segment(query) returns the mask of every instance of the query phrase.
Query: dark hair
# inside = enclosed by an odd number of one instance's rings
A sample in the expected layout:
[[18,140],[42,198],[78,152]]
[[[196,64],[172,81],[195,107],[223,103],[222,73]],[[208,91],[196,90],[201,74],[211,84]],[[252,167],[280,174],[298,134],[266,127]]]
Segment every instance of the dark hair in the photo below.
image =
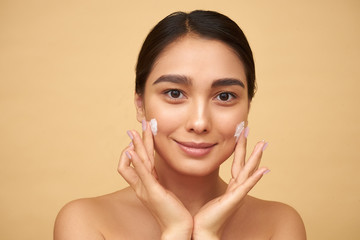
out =
[[228,45],[237,53],[245,68],[246,79],[248,88],[248,97],[251,102],[256,90],[255,77],[255,67],[252,52],[248,42],[243,32],[236,23],[226,16],[213,11],[208,11],[196,10],[189,13],[181,12],[175,12],[169,15],[159,22],[150,32],[146,38],[139,54],[136,69],[136,93],[140,95],[144,93],[145,84],[148,77],[157,58],[164,48],[180,37],[192,33],[204,38],[220,40]]

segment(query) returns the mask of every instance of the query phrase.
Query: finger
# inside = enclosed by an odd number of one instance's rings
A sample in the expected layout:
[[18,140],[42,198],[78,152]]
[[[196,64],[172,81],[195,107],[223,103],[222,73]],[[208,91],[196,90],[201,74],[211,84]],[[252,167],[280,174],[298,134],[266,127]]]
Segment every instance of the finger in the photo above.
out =
[[152,167],[154,166],[154,144],[152,131],[151,131],[149,123],[145,120],[143,120],[142,123],[142,130],[143,128],[142,136],[143,142],[149,159]]
[[257,170],[260,163],[264,147],[266,143],[265,141],[262,141],[257,143],[251,155],[239,175],[237,181],[238,183],[242,183],[243,182],[252,175]]
[[245,165],[245,169],[249,171],[249,175],[252,175],[258,168],[262,158],[263,153],[265,149],[268,145],[268,143],[263,140],[257,144],[255,149],[251,156],[250,156],[249,160]]
[[129,146],[121,153],[118,166],[118,169],[117,169],[120,174],[131,187],[134,187],[137,182],[138,182],[139,178],[133,167],[131,167],[131,163],[130,159],[126,154],[127,151],[132,150],[135,148],[133,146]]
[[237,202],[238,202],[246,196],[253,187],[257,184],[264,174],[268,173],[269,171],[269,169],[264,167],[257,170],[253,175],[248,178],[247,179],[243,184],[239,185],[231,191],[234,196],[232,201]]
[[145,188],[150,189],[156,185],[157,185],[157,181],[146,166],[144,162],[143,162],[135,151],[130,149],[130,150],[127,151],[130,157],[131,157],[131,161],[134,167],[134,169],[137,175],[140,179]]
[[234,183],[231,187],[229,183],[229,185],[226,191],[226,192],[220,200],[225,202],[226,208],[224,211],[233,209],[235,206],[239,207],[239,204],[242,204],[244,198],[249,192],[259,181],[262,177],[265,174],[269,171],[268,168],[263,168],[259,169],[250,177],[246,179],[246,181],[241,184],[238,184]]
[[142,139],[138,133],[137,131],[131,130],[133,131],[128,131],[128,135],[132,138],[132,141],[134,145],[135,151],[139,157],[140,159],[145,165],[149,172],[150,170],[151,172],[152,167],[145,147]]
[[240,135],[234,151],[234,159],[233,161],[231,170],[232,178],[236,178],[239,174],[240,170],[244,167],[245,163],[246,153],[247,140],[247,136],[249,131],[249,129],[247,126],[244,130]]
[[[261,157],[260,161],[262,158],[262,156],[264,151],[268,146],[268,142],[265,142],[265,140],[262,141],[263,143],[261,150]],[[257,164],[254,169],[256,169],[254,171],[259,168],[260,162],[259,160],[257,163]],[[251,174],[253,174],[252,172]]]

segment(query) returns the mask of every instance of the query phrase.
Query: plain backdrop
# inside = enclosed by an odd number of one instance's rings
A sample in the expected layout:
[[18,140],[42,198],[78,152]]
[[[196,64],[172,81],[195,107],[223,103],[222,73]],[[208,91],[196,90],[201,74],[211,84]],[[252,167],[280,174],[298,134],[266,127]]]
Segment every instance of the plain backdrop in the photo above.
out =
[[[134,69],[138,52],[147,33],[158,21],[173,11],[201,9],[215,10],[227,15],[238,23],[247,36],[254,53],[257,73],[258,91],[252,103],[249,121],[249,150],[259,140],[265,139],[270,142],[262,163],[272,169],[250,193],[256,197],[284,202],[296,208],[304,219],[309,239],[360,239],[360,182],[359,178],[360,100],[360,0],[244,1],[187,0],[179,1],[70,0],[62,1],[32,0],[0,0],[0,238],[6,240],[33,239],[51,239],[55,217],[64,204],[74,199],[102,195],[128,186],[116,171],[119,154],[129,142],[126,129],[140,129],[140,124],[136,121],[133,101]],[[231,160],[222,166],[221,175],[225,180],[229,180]]]

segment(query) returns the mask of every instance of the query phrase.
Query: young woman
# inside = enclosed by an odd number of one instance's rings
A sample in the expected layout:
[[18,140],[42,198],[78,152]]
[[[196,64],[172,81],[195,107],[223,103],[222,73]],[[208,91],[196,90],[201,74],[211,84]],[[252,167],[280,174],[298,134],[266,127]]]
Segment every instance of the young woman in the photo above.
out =
[[[142,123],[142,134],[132,130],[128,132],[131,142],[121,154],[118,171],[131,186],[120,191],[96,198],[76,200],[66,205],[60,212],[56,221],[54,235],[56,240],[89,239],[177,239],[181,240],[190,239],[272,239],[277,240],[306,239],[303,222],[295,210],[284,204],[257,199],[247,194],[269,169],[265,167],[259,167],[261,157],[268,144],[264,141],[258,141],[250,157],[246,158],[246,143],[249,132],[247,121],[251,101],[255,91],[255,71],[252,53],[246,38],[240,28],[229,18],[216,12],[206,11],[194,11],[190,13],[177,12],[168,16],[157,24],[147,37],[140,52],[136,69],[136,84],[135,103],[138,121]],[[219,177],[219,166],[234,153],[231,171],[232,177],[228,184]]]

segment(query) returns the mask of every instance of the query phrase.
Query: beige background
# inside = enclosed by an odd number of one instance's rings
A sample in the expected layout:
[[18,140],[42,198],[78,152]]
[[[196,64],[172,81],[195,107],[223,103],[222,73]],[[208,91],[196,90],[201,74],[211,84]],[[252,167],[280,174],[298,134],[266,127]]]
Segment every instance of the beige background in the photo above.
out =
[[[235,20],[244,30],[254,51],[259,89],[253,103],[250,118],[250,146],[264,138],[271,143],[262,162],[273,170],[251,192],[257,197],[285,202],[295,207],[304,219],[309,239],[360,239],[360,183],[359,179],[360,97],[360,0],[318,1],[209,1],[184,0],[180,1],[94,1],[0,0],[0,223],[0,239],[51,239],[54,220],[59,209],[71,199],[101,195],[127,186],[116,171],[118,157],[123,147],[130,143],[125,130],[132,128],[141,129],[135,118],[133,103],[134,68],[138,51],[147,33],[154,24],[169,13],[178,10],[208,9],[220,11]],[[229,178],[229,162],[220,171],[225,179]]]

